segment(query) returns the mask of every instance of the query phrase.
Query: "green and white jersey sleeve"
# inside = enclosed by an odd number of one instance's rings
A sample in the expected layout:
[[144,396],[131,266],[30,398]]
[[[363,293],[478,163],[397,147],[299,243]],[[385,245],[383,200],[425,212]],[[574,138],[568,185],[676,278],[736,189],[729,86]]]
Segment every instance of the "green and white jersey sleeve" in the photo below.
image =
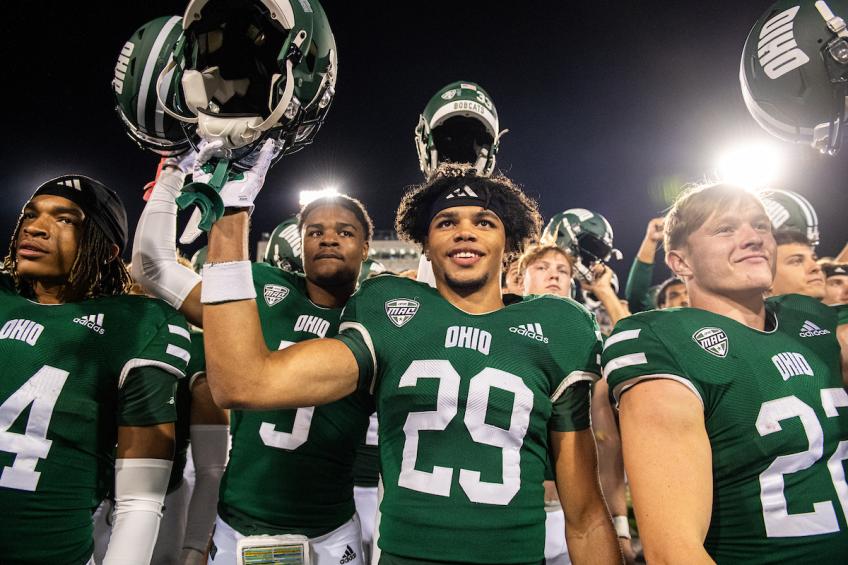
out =
[[831,307],[836,310],[837,316],[837,324],[841,326],[842,325],[848,324],[848,304],[840,304]]
[[[218,510],[225,522],[244,535],[277,534],[298,534],[314,537],[330,532],[351,519],[355,511],[353,496],[353,463],[357,446],[364,438],[374,406],[370,394],[356,393],[336,402],[322,406],[270,411],[231,411],[232,447],[228,464],[221,483]],[[318,307],[308,299],[304,278],[265,264],[254,264],[253,274],[260,320],[266,344],[271,350],[282,349],[303,340],[333,336],[337,331],[341,310]]]
[[484,315],[472,315],[455,308],[430,286],[390,275],[365,281],[345,307],[339,338],[351,349],[360,367],[361,387],[376,394],[379,423],[380,462],[385,493],[381,505],[380,548],[391,555],[447,562],[506,563],[541,561],[544,547],[543,483],[549,432],[588,429],[588,385],[598,377],[599,338],[591,315],[573,301],[551,297],[535,297]]
[[768,331],[757,331],[723,316],[693,308],[664,310],[640,314],[622,320],[606,343],[603,355],[604,374],[617,401],[642,380],[662,378],[677,381],[699,398],[712,454],[713,496],[712,518],[705,542],[706,549],[718,563],[801,563],[814,556],[819,563],[841,562],[848,553],[848,485],[845,480],[845,460],[848,456],[848,395],[842,387],[835,311],[808,297],[789,295],[767,300]]
[[170,422],[175,420],[174,392],[178,377],[183,377],[188,356],[189,335],[181,315],[159,300],[133,296],[108,297],[61,305],[44,305],[25,300],[12,291],[0,292],[0,362],[5,367],[0,379],[0,504],[6,512],[0,532],[0,563],[85,563],[93,552],[91,515],[111,485],[118,425],[147,425]]

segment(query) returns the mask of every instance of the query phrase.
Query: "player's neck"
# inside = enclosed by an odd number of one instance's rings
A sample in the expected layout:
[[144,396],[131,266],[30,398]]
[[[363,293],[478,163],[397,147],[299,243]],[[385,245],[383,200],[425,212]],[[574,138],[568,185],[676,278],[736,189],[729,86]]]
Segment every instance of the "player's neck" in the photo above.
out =
[[32,290],[36,302],[43,304],[61,304],[65,301],[61,298],[66,286],[64,282],[60,283],[42,280],[37,280],[32,282]]
[[766,315],[765,302],[761,293],[755,292],[748,292],[737,295],[718,294],[702,289],[690,287],[689,292],[691,306],[730,318],[739,323],[760,331],[765,330]]
[[356,281],[352,281],[351,283],[337,286],[321,286],[311,281],[307,276],[306,281],[306,288],[309,299],[315,305],[326,308],[339,308],[344,306],[355,290]]
[[497,279],[493,279],[482,287],[474,291],[466,293],[453,288],[444,280],[440,280],[437,276],[436,285],[437,289],[442,297],[459,309],[471,314],[482,314],[498,310],[504,307],[501,288]]

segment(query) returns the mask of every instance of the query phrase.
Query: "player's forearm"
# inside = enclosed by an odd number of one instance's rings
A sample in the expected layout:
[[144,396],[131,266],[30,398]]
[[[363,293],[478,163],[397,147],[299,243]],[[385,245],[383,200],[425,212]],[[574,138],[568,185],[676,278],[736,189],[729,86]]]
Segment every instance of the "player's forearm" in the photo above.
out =
[[636,257],[640,261],[647,264],[654,264],[658,245],[659,243],[648,238],[646,238],[641,243]]
[[565,534],[570,557],[574,563],[599,564],[619,564],[623,562],[623,558],[611,520],[603,501],[600,497],[596,503],[589,512],[584,512],[575,520],[569,519],[569,513],[565,512],[566,520],[566,529]]
[[592,409],[592,424],[598,449],[598,465],[600,481],[604,497],[610,512],[614,516],[627,515],[624,468],[620,437],[608,398],[608,387],[605,380],[596,383],[593,390]]

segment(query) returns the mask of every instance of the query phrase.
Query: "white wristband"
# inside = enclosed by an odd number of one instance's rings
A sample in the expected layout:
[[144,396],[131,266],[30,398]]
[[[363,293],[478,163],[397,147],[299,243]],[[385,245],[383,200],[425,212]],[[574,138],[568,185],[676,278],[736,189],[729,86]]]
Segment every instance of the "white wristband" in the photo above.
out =
[[254,300],[257,296],[253,283],[251,262],[245,260],[210,264],[210,263],[203,264],[202,279],[201,301],[204,305],[239,300]]
[[629,521],[627,516],[619,515],[612,518],[614,527],[618,538],[631,539],[631,535]]

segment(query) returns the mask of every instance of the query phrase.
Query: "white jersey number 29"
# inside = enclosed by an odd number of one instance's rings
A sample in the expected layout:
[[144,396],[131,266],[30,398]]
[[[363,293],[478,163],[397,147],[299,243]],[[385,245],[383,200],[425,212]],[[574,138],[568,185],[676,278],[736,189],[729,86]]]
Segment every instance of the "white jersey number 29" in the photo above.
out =
[[[823,457],[824,440],[822,427],[813,409],[795,396],[789,396],[763,403],[755,425],[760,435],[764,436],[781,431],[780,421],[799,417],[808,442],[808,450],[778,457],[759,475],[760,495],[766,532],[768,537],[798,537],[831,533],[839,531],[839,525],[833,503],[829,500],[814,502],[811,512],[789,514],[785,491],[784,476],[809,468]],[[835,451],[828,459],[827,466],[844,516],[848,519],[848,487],[842,462],[848,458],[848,441],[840,441]],[[827,418],[837,417],[837,409],[848,407],[848,394],[843,388],[821,389],[821,400]]]
[[[17,454],[11,466],[4,466],[0,475],[0,487],[29,491],[35,491],[40,478],[40,472],[35,471],[38,460],[46,458],[50,450],[52,441],[46,438],[47,432],[56,402],[69,374],[67,371],[45,365],[31,377],[0,406],[0,451]],[[31,404],[31,407],[24,434],[9,432],[11,426]]]
[[[459,469],[459,484],[472,502],[507,505],[520,490],[520,448],[528,429],[533,402],[533,393],[517,375],[487,367],[470,379],[464,422],[473,440],[478,443],[500,447],[502,452],[502,483],[481,481],[481,472],[465,469]],[[400,379],[399,387],[415,387],[419,378],[435,378],[439,380],[435,411],[410,412],[404,425],[405,439],[402,463],[398,483],[402,487],[439,496],[449,496],[454,469],[435,465],[432,472],[416,470],[416,463],[420,431],[443,431],[457,414],[460,383],[461,377],[448,360],[416,360],[411,363]],[[512,393],[514,397],[509,429],[505,429],[485,423],[490,391],[492,387]]]

